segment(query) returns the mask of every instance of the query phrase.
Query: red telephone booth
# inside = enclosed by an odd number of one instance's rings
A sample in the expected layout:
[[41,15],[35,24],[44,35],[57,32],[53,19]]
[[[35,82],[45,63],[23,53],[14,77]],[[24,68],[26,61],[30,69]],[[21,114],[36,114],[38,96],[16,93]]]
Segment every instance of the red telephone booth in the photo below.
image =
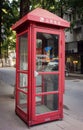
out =
[[48,122],[53,120],[62,119],[63,117],[63,101],[64,81],[64,76],[65,76],[64,72],[65,64],[65,40],[64,29],[69,26],[69,22],[66,21],[62,19],[54,14],[50,13],[50,12],[43,9],[37,8],[23,17],[12,26],[12,29],[16,31],[17,35],[16,40],[16,106],[15,110],[18,116],[22,119],[30,126],[41,123]]

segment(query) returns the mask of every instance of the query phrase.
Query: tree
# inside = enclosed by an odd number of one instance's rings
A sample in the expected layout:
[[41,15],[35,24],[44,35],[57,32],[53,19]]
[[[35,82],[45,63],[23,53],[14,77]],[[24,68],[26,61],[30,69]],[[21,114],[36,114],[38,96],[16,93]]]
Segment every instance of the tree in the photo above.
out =
[[55,13],[56,8],[56,4],[57,0],[21,0],[20,3],[20,17],[24,16],[25,14],[38,7],[40,7],[44,9],[46,9],[54,13]]
[[[2,39],[2,18],[1,16],[0,19],[0,59],[1,57],[1,51]],[[3,4],[3,0],[1,0],[0,7],[0,13],[2,17],[2,13]]]
[[20,19],[22,17],[30,11],[30,7],[31,3],[30,0],[20,0]]
[[[0,7],[1,11],[0,24],[0,33],[1,31],[0,36],[0,40],[1,38],[0,42],[0,46],[1,44],[0,49],[1,50],[0,57],[2,53],[3,55],[3,52],[7,52],[8,53],[9,46],[11,48],[12,47],[16,47],[14,46],[15,44],[15,40],[10,40],[15,37],[15,32],[14,34],[10,28],[14,22],[15,23],[19,18],[19,2],[21,1],[17,0],[19,1],[14,0],[11,2],[8,0],[2,0],[1,9]],[[10,38],[11,35],[12,38]],[[6,56],[8,56],[7,54]]]
[[[75,15],[76,11],[79,15],[81,14],[82,16],[83,12],[83,1],[81,0],[77,1],[79,0],[17,0],[19,1],[14,0],[11,2],[8,0],[1,0],[0,3],[0,15],[1,13],[0,22],[0,56],[1,58],[2,49],[5,49],[9,47],[9,46],[13,47],[12,45],[14,44],[15,46],[15,40],[11,40],[10,36],[14,37],[15,35],[16,34],[12,32],[10,28],[12,24],[16,22],[19,18],[19,9],[20,11],[20,15],[22,18],[25,14],[38,7],[42,7],[41,8],[49,10],[50,12],[58,14],[59,16],[63,18],[63,16],[64,12],[65,12],[69,9],[73,10],[72,11],[73,17],[74,15],[74,21],[75,19]],[[20,6],[20,10],[19,8]],[[83,20],[83,17],[82,18]],[[8,47],[5,47],[6,46]]]
[[71,0],[73,1],[68,1],[69,7],[71,8],[73,15],[74,13],[74,17],[76,20],[76,12],[79,16],[80,14],[83,15],[83,1],[81,0],[77,1],[79,0]]

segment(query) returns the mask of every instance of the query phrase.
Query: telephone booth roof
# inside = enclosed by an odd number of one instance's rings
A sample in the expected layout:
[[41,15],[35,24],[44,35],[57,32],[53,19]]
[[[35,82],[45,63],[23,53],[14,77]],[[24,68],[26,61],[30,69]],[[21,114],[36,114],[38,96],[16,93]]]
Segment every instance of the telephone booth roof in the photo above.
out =
[[20,26],[27,21],[29,22],[32,21],[39,23],[47,24],[56,26],[64,28],[70,27],[70,23],[56,15],[44,9],[38,8],[35,9],[23,17],[12,26],[12,29],[15,30]]

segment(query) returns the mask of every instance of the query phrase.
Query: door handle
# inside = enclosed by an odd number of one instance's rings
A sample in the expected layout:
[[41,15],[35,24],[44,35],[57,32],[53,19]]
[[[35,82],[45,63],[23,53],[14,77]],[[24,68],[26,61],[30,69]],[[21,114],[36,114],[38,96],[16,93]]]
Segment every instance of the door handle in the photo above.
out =
[[34,71],[34,77],[37,77],[39,74],[37,71]]

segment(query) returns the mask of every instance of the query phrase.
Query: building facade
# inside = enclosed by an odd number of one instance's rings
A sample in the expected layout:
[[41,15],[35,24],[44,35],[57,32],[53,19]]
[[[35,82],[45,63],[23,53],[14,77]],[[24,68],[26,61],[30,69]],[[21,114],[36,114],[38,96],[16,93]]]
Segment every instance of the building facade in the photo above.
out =
[[[81,15],[80,17],[77,13],[76,15],[76,20],[74,26],[68,30],[67,29],[65,34],[66,43],[66,47],[65,52],[66,50],[66,65],[68,68],[70,72],[79,73],[83,74],[83,25],[81,21]],[[74,18],[71,10],[70,10],[64,14],[64,18],[71,22],[71,24],[74,20]]]

